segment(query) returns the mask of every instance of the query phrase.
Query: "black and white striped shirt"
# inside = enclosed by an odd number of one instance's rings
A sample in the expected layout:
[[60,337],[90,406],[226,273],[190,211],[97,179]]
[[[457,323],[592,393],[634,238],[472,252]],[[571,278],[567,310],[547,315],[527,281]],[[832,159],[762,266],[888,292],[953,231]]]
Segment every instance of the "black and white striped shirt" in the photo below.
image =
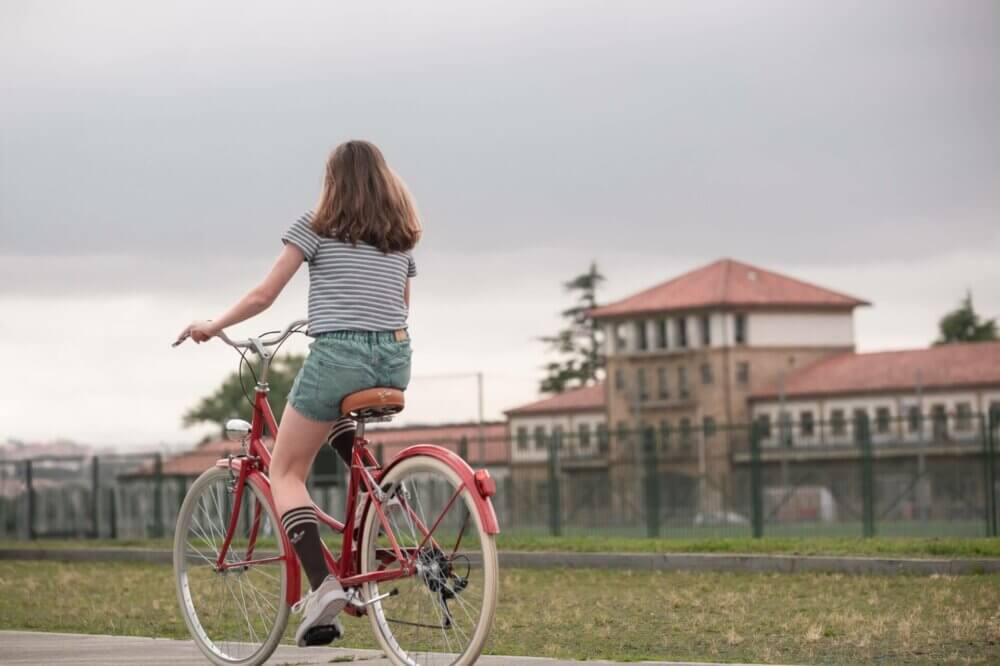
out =
[[410,252],[384,254],[376,247],[360,242],[356,246],[316,234],[311,227],[312,215],[311,211],[299,218],[282,237],[283,243],[291,243],[301,250],[309,267],[308,332],[310,336],[337,330],[385,331],[406,328],[408,310],[403,298],[407,278],[416,276],[416,267]]

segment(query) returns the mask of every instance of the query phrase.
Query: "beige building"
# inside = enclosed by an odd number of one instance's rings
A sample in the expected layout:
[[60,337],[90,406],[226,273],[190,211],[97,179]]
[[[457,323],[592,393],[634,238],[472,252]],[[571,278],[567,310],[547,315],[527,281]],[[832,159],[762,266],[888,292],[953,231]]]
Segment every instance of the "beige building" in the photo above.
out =
[[[723,477],[729,473],[731,445],[740,433],[720,430],[720,425],[749,423],[748,398],[754,393],[781,381],[789,374],[820,359],[854,350],[853,310],[868,302],[727,258],[685,274],[620,301],[596,309],[591,314],[604,328],[607,360],[608,420],[615,433],[653,429],[659,436],[659,450],[684,475]],[[613,436],[612,458],[625,452],[613,448],[627,439]]]
[[[548,503],[547,488],[550,473],[549,464],[550,447],[556,447],[560,475],[571,474],[575,483],[568,484],[570,488],[598,487],[607,477],[609,438],[606,422],[606,397],[604,383],[572,390],[505,411],[508,421],[512,481],[519,490],[512,509],[525,522],[542,522]],[[566,496],[572,497],[576,494],[571,489]]]

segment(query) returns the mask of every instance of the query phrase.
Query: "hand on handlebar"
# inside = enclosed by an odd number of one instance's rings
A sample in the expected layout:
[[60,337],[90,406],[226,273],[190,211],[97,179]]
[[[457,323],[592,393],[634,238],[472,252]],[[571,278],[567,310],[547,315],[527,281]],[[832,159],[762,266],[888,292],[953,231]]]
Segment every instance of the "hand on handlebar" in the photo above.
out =
[[172,346],[177,346],[189,337],[197,343],[205,342],[219,334],[219,331],[211,321],[194,321],[186,327],[179,335],[177,339]]

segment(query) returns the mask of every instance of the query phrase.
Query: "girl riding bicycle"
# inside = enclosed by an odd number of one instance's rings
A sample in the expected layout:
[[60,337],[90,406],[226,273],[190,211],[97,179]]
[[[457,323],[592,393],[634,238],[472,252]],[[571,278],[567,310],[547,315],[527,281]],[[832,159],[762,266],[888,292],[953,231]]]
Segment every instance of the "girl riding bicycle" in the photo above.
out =
[[349,601],[337,578],[329,574],[323,553],[315,511],[304,482],[319,449],[327,438],[349,466],[354,438],[354,422],[341,416],[341,400],[350,393],[380,385],[405,389],[409,382],[411,350],[407,328],[411,278],[417,274],[411,252],[422,232],[414,201],[402,180],[389,168],[377,146],[365,141],[349,141],[338,146],[328,158],[322,194],[315,211],[302,216],[281,236],[285,246],[267,277],[217,320],[193,322],[181,332],[178,341],[190,336],[196,343],[207,341],[226,328],[259,314],[270,306],[304,261],[309,264],[308,333],[313,339],[309,354],[295,379],[281,420],[270,466],[271,489],[278,514],[308,578],[312,592],[303,599],[303,619],[295,635],[298,646],[320,644],[315,637],[333,634],[309,630],[336,625],[335,636],[343,633],[336,616]]

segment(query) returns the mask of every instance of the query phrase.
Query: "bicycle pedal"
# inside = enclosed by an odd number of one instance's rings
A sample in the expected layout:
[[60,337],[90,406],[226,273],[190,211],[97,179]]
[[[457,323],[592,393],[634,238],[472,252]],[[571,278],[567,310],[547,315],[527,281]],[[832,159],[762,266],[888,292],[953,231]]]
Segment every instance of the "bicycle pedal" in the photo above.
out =
[[323,625],[311,628],[306,633],[303,639],[307,647],[328,645],[335,640],[342,637],[342,632],[339,626],[335,625]]

